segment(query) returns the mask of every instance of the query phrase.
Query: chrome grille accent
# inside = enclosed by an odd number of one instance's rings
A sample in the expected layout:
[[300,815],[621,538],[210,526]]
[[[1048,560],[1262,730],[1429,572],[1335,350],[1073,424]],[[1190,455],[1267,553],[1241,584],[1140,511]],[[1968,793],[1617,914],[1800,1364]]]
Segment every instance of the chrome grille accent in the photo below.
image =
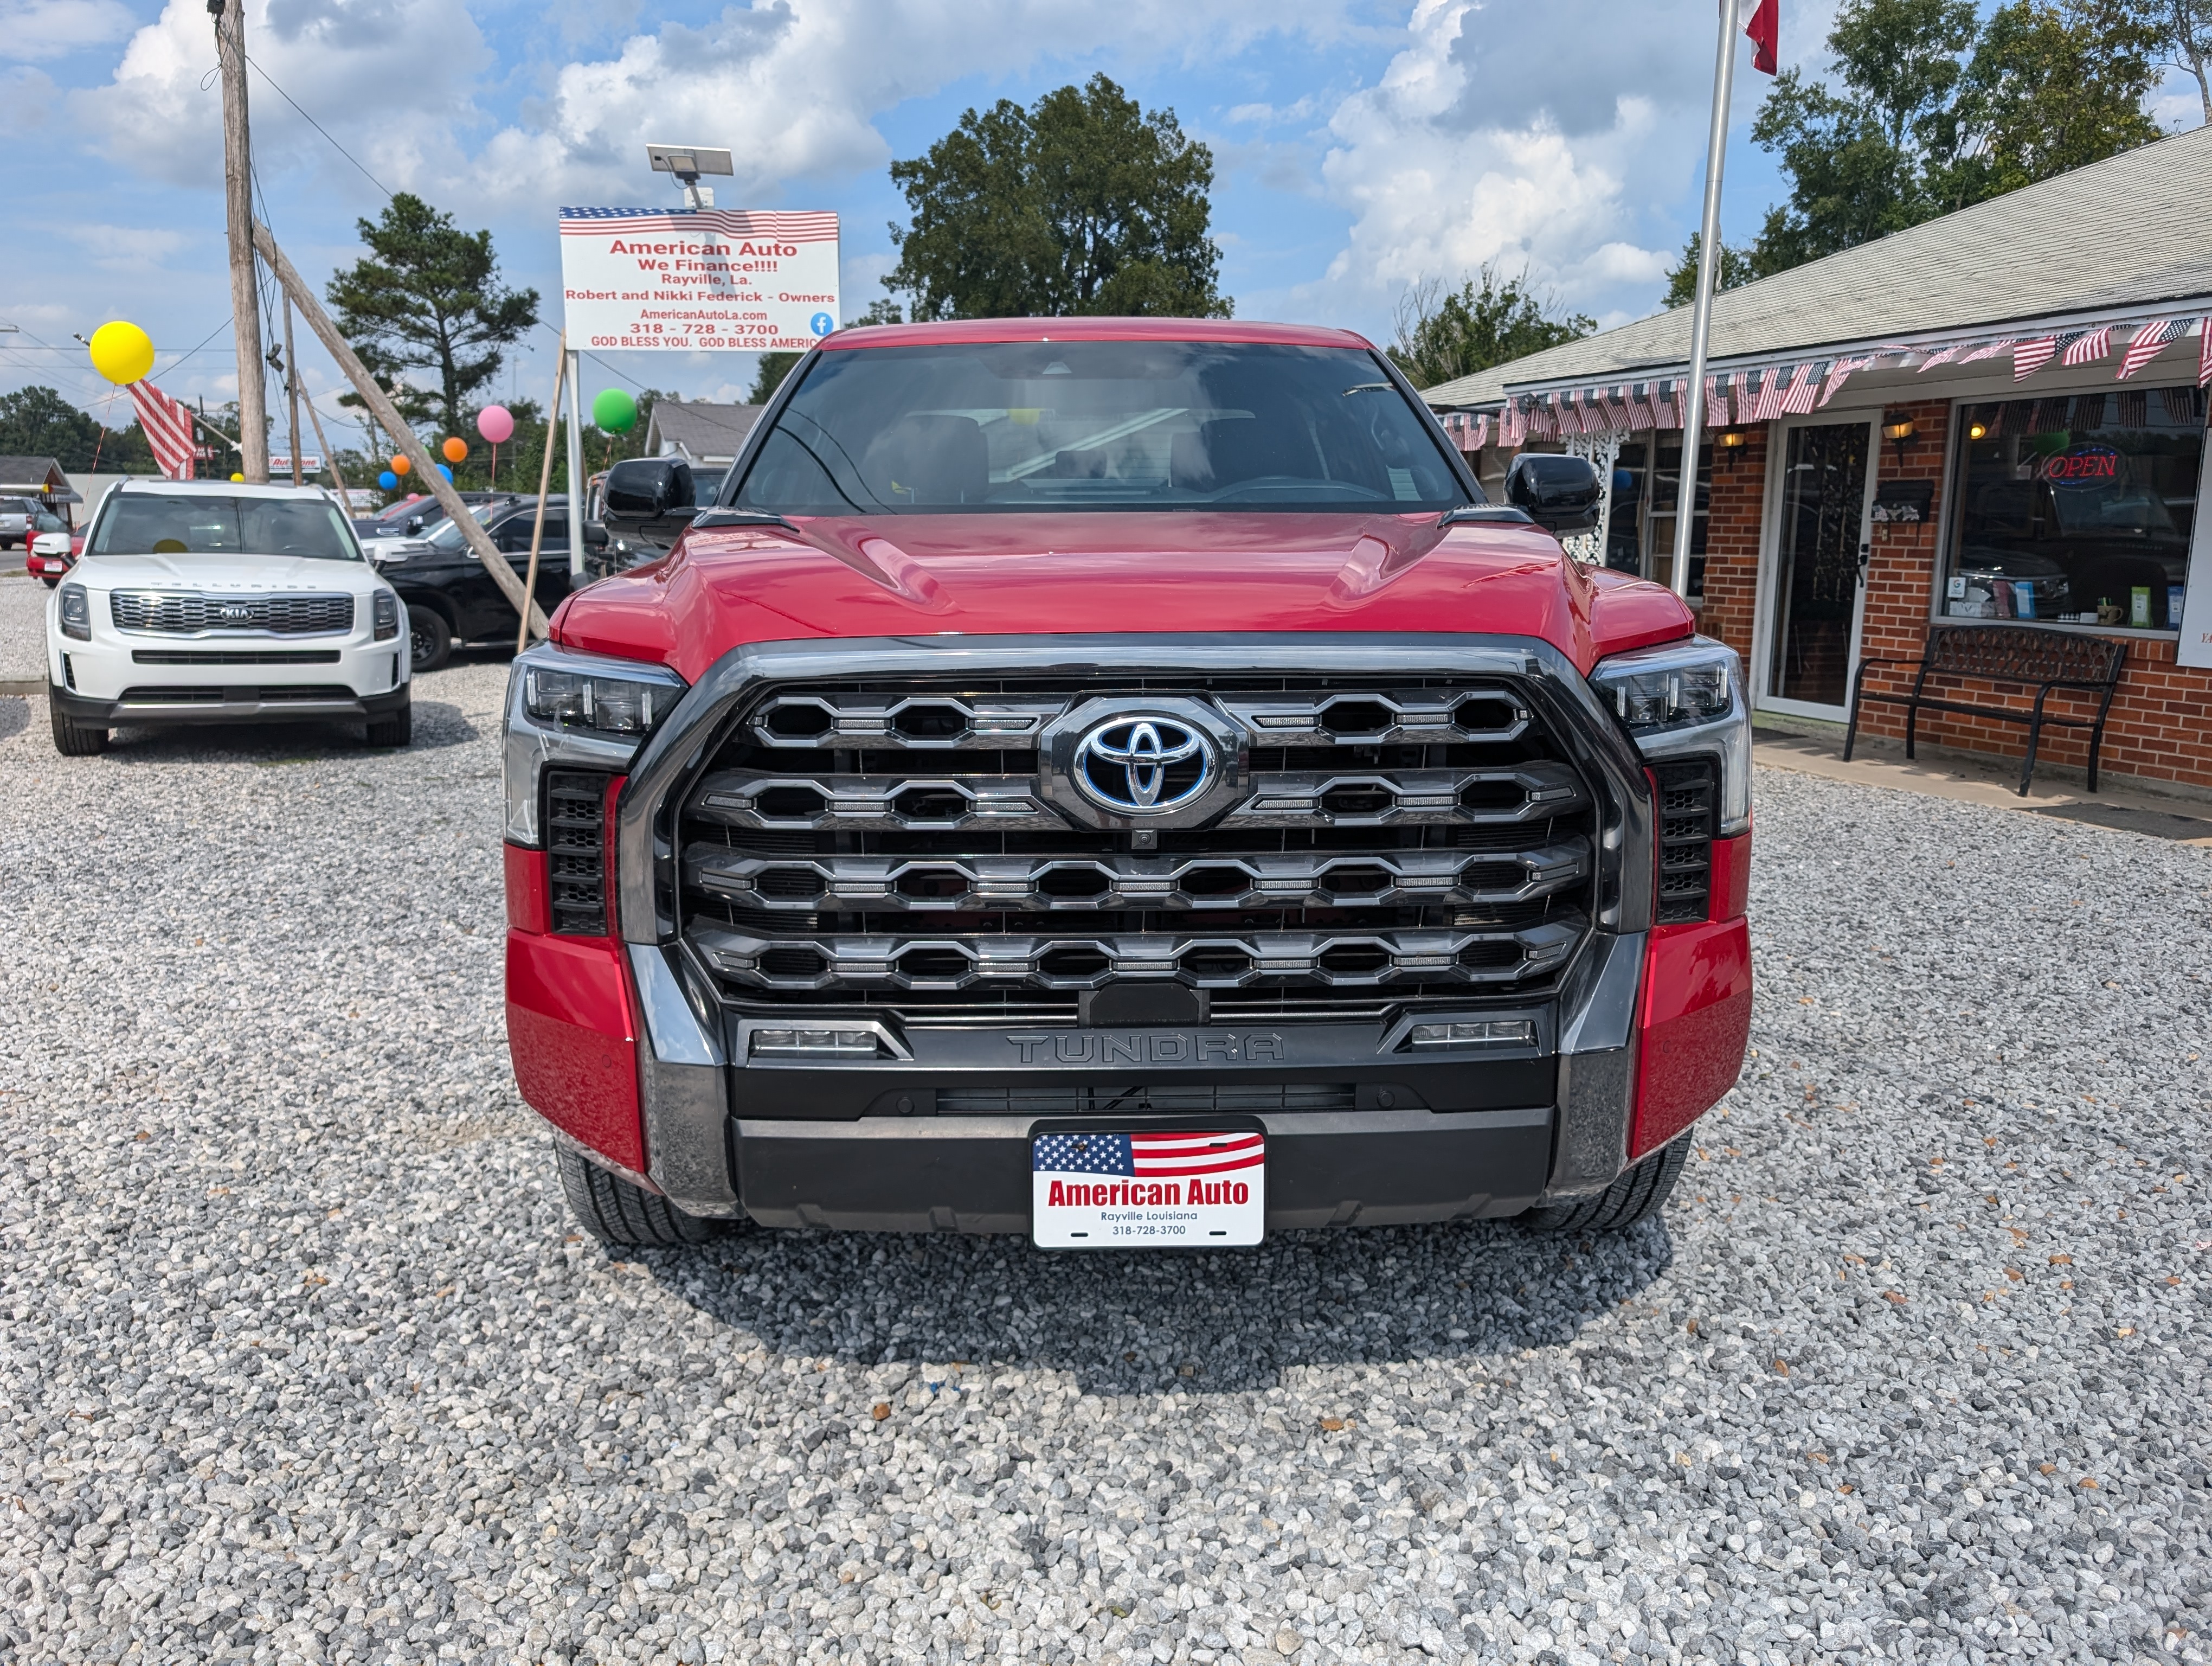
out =
[[149,591],[115,591],[110,596],[111,619],[118,630],[177,634],[262,632],[286,635],[344,634],[353,628],[356,599],[349,594],[292,593],[222,595]]
[[[1237,674],[1179,680],[1153,670],[1124,685],[1041,675],[964,683],[921,675],[898,683],[771,685],[743,710],[676,812],[675,909],[696,962],[742,1012],[877,1013],[931,1024],[1073,1019],[1079,992],[1118,981],[1176,982],[1207,991],[1216,1016],[1374,1017],[1413,1005],[1527,998],[1561,972],[1589,929],[1597,860],[1595,806],[1586,784],[1508,678],[1435,678],[1408,687],[1340,676]],[[1189,820],[1097,824],[1069,803],[1055,738],[1125,696],[1131,705],[1195,702],[1227,743],[1218,802]]]

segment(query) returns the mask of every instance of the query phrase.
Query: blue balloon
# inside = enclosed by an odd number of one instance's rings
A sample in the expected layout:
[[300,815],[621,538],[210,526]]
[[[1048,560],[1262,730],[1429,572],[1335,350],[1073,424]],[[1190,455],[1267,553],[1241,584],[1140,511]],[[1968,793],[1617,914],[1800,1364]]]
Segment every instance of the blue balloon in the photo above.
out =
[[378,477],[378,484],[380,489],[388,491],[395,490],[398,486],[399,479],[396,473],[387,469],[380,472]]
[[452,469],[443,463],[436,465],[438,471],[447,482],[450,483],[453,477]]

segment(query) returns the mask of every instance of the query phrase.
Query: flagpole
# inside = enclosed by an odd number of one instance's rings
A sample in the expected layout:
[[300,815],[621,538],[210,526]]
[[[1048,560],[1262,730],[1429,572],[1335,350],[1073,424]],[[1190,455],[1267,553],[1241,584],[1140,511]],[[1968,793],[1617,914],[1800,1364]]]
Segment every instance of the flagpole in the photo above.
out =
[[1711,312],[1720,264],[1719,216],[1736,37],[1736,0],[1721,0],[1696,294],[1692,313],[1688,383],[1682,406],[1684,426],[1670,586],[1678,596],[1687,598],[1699,450],[1705,419],[1705,385]]

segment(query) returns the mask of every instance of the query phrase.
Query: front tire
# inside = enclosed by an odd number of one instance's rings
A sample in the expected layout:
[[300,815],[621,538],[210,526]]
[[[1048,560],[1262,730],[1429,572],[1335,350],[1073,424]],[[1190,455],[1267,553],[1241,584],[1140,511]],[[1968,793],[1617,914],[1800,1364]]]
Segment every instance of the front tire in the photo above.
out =
[[370,748],[401,748],[408,745],[411,739],[411,693],[393,712],[368,720],[366,725],[364,744]]
[[1606,1190],[1593,1196],[1530,1210],[1519,1219],[1530,1229],[1549,1232],[1622,1230],[1659,1213],[1674,1188],[1690,1151],[1691,1139],[1684,1134],[1624,1171]]
[[64,757],[92,756],[104,752],[109,742],[108,729],[80,724],[68,715],[63,707],[58,689],[49,684],[50,716],[53,741],[58,751]]
[[572,1212],[588,1234],[605,1246],[674,1247],[706,1242],[734,1231],[733,1222],[688,1215],[659,1195],[607,1170],[564,1144],[556,1146],[556,1156],[563,1191]]
[[451,629],[441,614],[424,605],[410,605],[408,610],[412,669],[418,673],[441,669],[450,659],[453,640]]

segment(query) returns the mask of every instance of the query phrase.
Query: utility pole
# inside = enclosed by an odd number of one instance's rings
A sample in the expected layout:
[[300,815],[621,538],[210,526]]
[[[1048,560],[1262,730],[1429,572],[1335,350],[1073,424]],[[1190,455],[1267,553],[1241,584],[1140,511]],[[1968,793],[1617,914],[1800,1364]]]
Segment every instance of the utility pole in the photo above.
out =
[[294,349],[291,301],[287,294],[284,313],[284,349],[286,386],[289,410],[289,444],[292,483],[295,488],[302,483],[300,413],[301,404],[297,368]]
[[245,0],[207,0],[216,33],[221,73],[224,135],[226,216],[239,386],[240,470],[248,483],[267,483],[269,476],[265,388],[251,201],[252,176],[243,11]]

